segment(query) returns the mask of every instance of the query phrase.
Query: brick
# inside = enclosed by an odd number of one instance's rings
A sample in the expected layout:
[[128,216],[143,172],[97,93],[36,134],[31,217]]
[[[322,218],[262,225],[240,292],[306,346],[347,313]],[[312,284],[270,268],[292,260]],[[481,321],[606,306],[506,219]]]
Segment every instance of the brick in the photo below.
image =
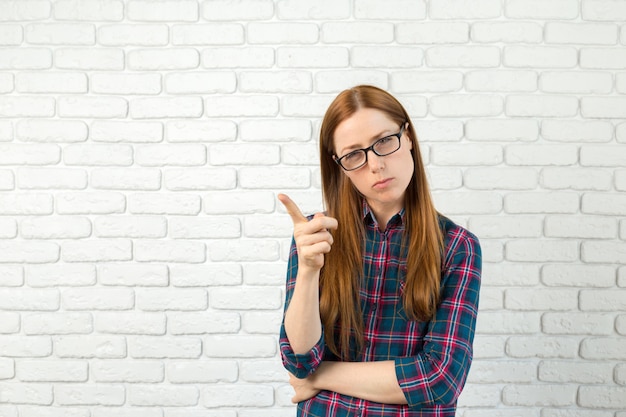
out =
[[[465,417],[539,417],[539,410],[534,411],[534,410],[523,409],[507,407],[507,409],[485,409],[481,408],[475,409],[468,409],[464,416]],[[477,395],[481,395],[478,392]],[[545,414],[544,417],[548,417]]]
[[[476,333],[484,335],[503,334],[509,335],[514,334],[532,334],[540,331],[540,317],[539,313],[533,312],[492,311],[491,311],[486,312],[481,312],[481,319],[477,321]],[[527,336],[520,338],[526,340]]]
[[159,170],[155,169],[133,168],[96,168],[91,171],[91,187],[98,189],[121,190],[158,190],[161,186],[161,174]]
[[[166,417],[236,417],[236,411],[228,410],[220,410],[216,411],[206,410],[193,410],[182,408],[184,409],[179,410],[172,408],[165,412]],[[132,415],[127,417],[133,417]]]
[[493,95],[481,95],[477,94],[465,95],[459,95],[448,94],[431,97],[430,102],[430,111],[434,116],[441,117],[469,117],[496,116],[501,114],[503,110],[503,101],[501,97]]
[[[615,328],[618,334],[625,335],[626,333],[626,315],[621,314],[623,315],[619,315],[615,321]],[[620,371],[622,374],[624,371],[622,368]]]
[[[0,362],[0,379],[11,379],[15,377],[15,362],[13,359],[9,359],[3,358]],[[2,412],[1,408],[0,412]]]
[[16,75],[15,83],[17,91],[21,93],[86,93],[88,89],[88,83],[87,76],[82,73],[65,72],[49,73],[42,73],[22,72]]
[[[398,46],[389,47],[377,46],[356,46],[351,48],[349,60],[352,67],[357,68],[373,68],[377,69],[386,68],[415,68],[423,66],[424,56],[421,48]],[[343,66],[349,65],[347,60]]]
[[18,362],[16,368],[16,375],[19,380],[25,382],[86,382],[88,378],[88,371],[87,362],[81,361],[52,361],[38,359],[40,360],[26,360]]
[[586,386],[581,386],[579,389],[578,403],[584,407],[596,407],[609,409],[623,409],[626,405],[626,387],[618,387],[610,386],[606,387]]
[[17,124],[16,137],[22,141],[31,142],[82,142],[86,140],[88,135],[88,129],[86,124],[82,121],[60,120],[36,120],[20,120]]
[[399,44],[443,44],[466,43],[469,41],[469,31],[470,27],[467,23],[457,22],[431,22],[427,23],[398,23],[396,31],[396,39]]
[[519,43],[541,43],[543,40],[543,27],[537,23],[533,22],[517,22],[509,20],[504,22],[475,22],[471,24],[470,37],[472,41],[480,43],[493,43],[502,42],[506,44]]
[[163,363],[156,361],[140,361],[118,360],[97,360],[90,362],[90,367],[91,373],[95,382],[143,383],[156,383],[163,382],[165,373]]
[[130,114],[132,118],[137,119],[183,118],[197,118],[203,115],[203,103],[201,97],[155,97],[153,98],[136,98],[131,100],[130,105]]
[[526,362],[507,361],[507,366],[503,367],[501,361],[487,361],[483,360],[472,363],[472,371],[468,378],[468,383],[511,383],[515,382],[524,383],[529,383],[534,382],[537,370],[536,365]]
[[501,310],[503,307],[503,290],[497,288],[492,287],[481,289],[481,295],[479,303],[479,307],[480,311],[497,310]]
[[17,222],[13,219],[0,219],[0,238],[4,239],[7,238],[15,238],[17,235]]
[[520,0],[505,0],[505,16],[510,18],[519,19],[575,19],[579,14],[579,6],[577,0],[555,0],[548,3],[537,0],[524,1]]
[[626,51],[624,48],[592,47],[584,47],[580,49],[580,67],[584,68],[604,70],[615,69],[626,69]]
[[91,91],[103,94],[121,94],[127,95],[141,94],[152,95],[161,93],[161,76],[158,74],[107,74],[101,73],[99,74],[93,74],[90,79]]
[[125,118],[128,114],[128,103],[124,98],[110,97],[62,97],[58,99],[58,113],[60,117],[77,118]]
[[199,144],[179,144],[175,145],[165,144],[153,144],[140,146],[135,149],[135,160],[137,164],[144,166],[193,166],[204,165],[206,162],[206,146]]
[[119,239],[110,239],[108,240],[74,241],[69,241],[62,244],[62,259],[66,262],[126,261],[132,259],[132,246],[130,241]]
[[202,50],[201,56],[202,68],[269,68],[273,66],[275,61],[274,57],[275,53],[273,48],[263,47],[215,47]]
[[581,212],[589,214],[612,215],[622,215],[626,214],[626,195],[616,193],[612,193],[586,193],[582,195]]
[[199,16],[198,3],[195,1],[184,0],[180,1],[169,0],[161,1],[157,4],[147,0],[131,0],[126,6],[126,13],[129,20],[134,21],[175,21],[194,22],[198,20]]
[[13,138],[13,124],[9,121],[4,121],[0,120],[0,142],[5,141],[11,141]]
[[129,342],[129,352],[131,357],[136,359],[143,358],[148,358],[161,359],[165,358],[182,359],[190,359],[199,358],[202,352],[202,341],[197,338],[188,337],[152,336],[143,336],[134,338]]
[[451,168],[433,168],[428,169],[428,179],[431,190],[452,190],[461,188],[463,184],[463,175],[461,169]]
[[58,336],[54,338],[54,346],[56,355],[61,358],[88,358],[117,359],[126,357],[126,342],[124,338],[112,336],[97,336],[91,335],[69,336]]
[[112,71],[124,69],[124,53],[122,50],[110,48],[95,48],[60,48],[55,50],[55,64],[57,68],[66,69],[95,70]]
[[237,135],[237,124],[231,121],[222,120],[200,121],[188,121],[181,120],[168,122],[165,129],[165,135],[168,142],[215,142],[234,141]]
[[576,66],[578,61],[577,49],[571,47],[525,46],[508,46],[504,48],[503,62],[505,66],[517,68],[572,68]]
[[77,385],[71,384],[61,385],[55,386],[55,401],[60,405],[108,405],[106,406],[122,405],[125,400],[125,388],[120,385],[111,385],[81,384]]
[[237,80],[236,74],[232,72],[188,73],[171,73],[166,75],[165,80],[165,91],[172,94],[202,94],[225,93],[231,93],[236,90]]
[[625,364],[620,364],[615,367],[615,382],[621,385],[626,385],[626,368]]
[[171,218],[169,222],[169,232],[171,237],[176,238],[188,239],[193,238],[211,239],[218,238],[236,238],[241,236],[241,228],[239,219],[231,217],[221,217],[203,218],[191,218],[179,217]]
[[574,312],[560,313],[549,312],[542,315],[542,331],[547,334],[566,335],[612,335],[614,328],[614,320],[612,315]]
[[59,293],[55,290],[47,290],[19,289],[14,288],[10,289],[0,289],[0,295],[4,296],[0,303],[0,308],[4,310],[29,311],[53,311],[59,309]]
[[222,21],[229,20],[237,21],[260,20],[265,20],[272,17],[274,10],[274,3],[270,0],[246,0],[242,1],[224,0],[216,1],[205,1],[201,3],[201,15],[206,20]]
[[502,6],[500,1],[492,0],[483,1],[479,5],[469,0],[443,0],[429,5],[429,15],[431,19],[468,19],[472,20],[479,19],[489,19],[501,16],[502,12]]
[[[622,93],[626,93],[626,73],[616,74],[616,79],[615,88],[617,92]],[[626,33],[626,30],[622,29],[622,33]]]
[[244,29],[241,24],[231,23],[213,23],[209,24],[175,25],[172,28],[172,45],[236,45],[243,44],[245,39]]
[[313,87],[311,74],[304,71],[275,71],[271,73],[263,72],[244,72],[240,74],[239,79],[238,87],[242,92],[251,93],[308,93],[312,92]]
[[235,189],[237,181],[235,170],[231,168],[213,169],[187,169],[177,170],[168,170],[165,174],[164,182],[167,189],[177,191],[194,190]]
[[580,349],[580,356],[585,359],[606,360],[614,360],[623,361],[626,357],[626,339],[613,337],[588,337],[581,342]]
[[427,49],[425,53],[425,58],[426,62],[429,67],[439,67],[470,68],[474,67],[479,68],[488,68],[500,66],[500,48],[493,46],[434,46]]
[[123,19],[124,15],[124,5],[123,1],[115,0],[61,0],[54,3],[54,17],[58,20],[85,21],[119,21]]
[[65,217],[59,218],[40,217],[34,218],[26,218],[21,222],[20,227],[22,237],[29,239],[73,239],[89,237],[91,233],[91,223],[88,218],[80,217]]
[[257,141],[261,142],[274,141],[286,142],[297,141],[306,141],[310,140],[312,132],[311,122],[304,120],[249,120],[241,122],[239,129],[239,136],[245,141]]
[[584,20],[595,21],[618,21],[626,19],[626,6],[622,1],[608,0],[584,0],[582,3],[582,17]]
[[218,264],[214,263],[206,265],[173,265],[169,266],[171,277],[171,284],[176,287],[236,286],[242,283],[242,272],[239,264],[231,263],[222,263]]
[[198,67],[200,62],[200,55],[196,49],[188,48],[176,48],[174,49],[140,49],[129,51],[127,55],[127,63],[129,69],[139,71],[158,71],[181,70],[194,69]]
[[282,320],[282,312],[278,311],[273,312],[252,312],[244,313],[243,318],[243,330],[250,333],[261,334],[275,334],[277,328],[279,328]]
[[541,183],[545,188],[552,189],[590,190],[602,191],[611,189],[612,174],[602,169],[582,168],[564,168],[550,167],[544,168],[541,172]]
[[545,285],[563,287],[571,286],[580,287],[610,287],[615,285],[615,271],[613,267],[600,265],[545,265],[542,269],[542,281]]
[[[129,265],[123,264],[104,264],[98,266],[97,270],[100,283],[104,285],[121,286],[167,286],[169,281],[169,274],[166,265],[159,265],[147,264],[149,265],[133,264]],[[151,222],[145,220],[162,220],[162,219],[148,219],[134,218],[135,222],[144,220],[147,227]],[[165,236],[165,221],[163,220],[162,224],[158,224],[157,229],[162,226],[163,232]],[[96,221],[96,229],[99,224],[98,218]],[[104,220],[109,218],[100,218]]]
[[264,216],[257,215],[252,217],[248,216],[244,218],[244,228],[246,237],[260,238],[264,237],[284,237],[289,238],[292,236],[293,228],[293,223],[287,215],[278,219],[277,220],[276,215]]
[[[313,44],[317,43],[320,37],[320,30],[317,24],[311,23],[300,23],[282,22],[280,23],[251,23],[247,25],[247,36],[249,44],[277,44],[281,45],[290,44]],[[326,23],[323,28],[330,24],[329,29],[321,29],[330,32],[330,38],[324,39],[325,43],[337,43],[343,41],[335,40],[337,36],[345,32],[338,29],[344,26],[333,26],[336,25],[346,25],[339,23]]]
[[265,385],[257,385],[236,383],[238,384],[213,384],[203,390],[203,405],[209,408],[232,407],[266,407],[271,406],[274,402],[274,390],[271,386]]
[[166,194],[156,194],[145,193],[141,194],[134,194],[129,197],[129,211],[134,214],[165,214],[194,215],[200,212],[200,201],[198,196],[192,195],[174,194],[170,193]]
[[28,335],[44,335],[67,334],[87,334],[93,331],[93,322],[91,314],[87,313],[34,313],[23,316],[24,333]]
[[144,311],[189,311],[206,310],[208,306],[207,294],[204,289],[183,289],[157,288],[144,288],[136,291],[136,297],[137,308]]
[[95,45],[95,26],[85,23],[34,23],[26,25],[24,34],[26,42],[37,45]]
[[567,406],[575,403],[577,390],[575,386],[571,385],[560,385],[537,384],[533,385],[508,385],[503,388],[502,396],[504,405],[521,406],[537,406]]
[[55,114],[54,105],[54,99],[42,97],[19,97],[7,96],[5,97],[0,97],[0,117],[51,117]]
[[626,123],[620,123],[622,124],[618,124],[615,130],[617,141],[620,143],[626,143]]
[[20,194],[13,193],[9,194],[0,194],[0,214],[17,215],[38,215],[51,214],[53,210],[53,205],[52,196],[45,194],[30,193],[26,194]]
[[579,72],[575,73],[567,72],[543,72],[540,77],[539,84],[540,90],[550,93],[568,93],[593,94],[606,94],[611,92],[613,88],[613,80],[611,74],[606,73],[586,72]]
[[236,288],[229,288],[224,287],[209,290],[209,305],[218,310],[272,310],[281,308],[283,302],[281,292],[278,288],[270,287],[259,287],[246,289]]
[[245,240],[234,241],[214,242],[209,244],[208,250],[210,260],[215,261],[270,261],[277,260],[279,257],[277,242],[273,241]]
[[626,99],[619,97],[586,97],[581,99],[581,113],[584,118],[614,118],[621,119],[626,117]]
[[192,361],[175,361],[168,364],[167,369],[168,379],[174,383],[190,383],[195,382],[204,383],[227,382],[235,382],[239,373],[237,362],[233,361]]
[[[206,193],[203,198],[203,211],[208,214],[230,214],[270,213],[273,212],[276,204],[274,193],[266,191],[252,191],[248,190],[244,192],[220,192]],[[215,203],[219,200],[219,204]]]
[[260,361],[256,360],[252,361],[245,361],[242,363],[240,375],[242,381],[255,383],[261,383],[266,381],[271,382],[283,382],[286,380],[286,376],[284,372],[281,368],[281,363],[276,359],[271,360],[266,360]]
[[465,130],[465,136],[469,139],[475,141],[490,141],[494,140],[501,141],[535,141],[538,136],[539,128],[537,122],[533,120],[515,120],[511,119],[507,120],[499,119],[474,119],[466,121]]
[[126,204],[124,195],[118,193],[108,192],[78,192],[74,193],[65,193],[56,195],[56,209],[59,214],[105,214],[120,213],[124,211]]
[[30,265],[26,270],[26,281],[29,287],[54,287],[65,286],[69,287],[82,286],[90,286],[96,284],[96,274],[94,265],[84,264],[65,264],[63,265],[58,264],[54,265]]
[[[28,70],[47,69],[52,67],[52,54],[50,50],[45,48],[34,48],[29,47],[25,48],[3,48],[3,52],[0,58],[0,70]],[[7,3],[5,2],[0,4],[1,5]]]
[[169,27],[165,24],[144,24],[140,25],[130,24],[110,24],[99,26],[97,34],[98,43],[107,46],[166,46],[169,41]]
[[239,313],[209,311],[198,313],[194,312],[174,313],[168,313],[168,329],[171,334],[176,335],[213,334],[236,333],[240,330],[240,317]]
[[618,27],[614,25],[598,23],[571,23],[551,22],[546,25],[545,32],[545,39],[547,43],[586,45],[616,45],[618,38]]
[[505,113],[507,116],[520,117],[574,117],[578,112],[578,100],[574,97],[567,96],[547,95],[540,96],[530,95],[510,95],[506,98],[505,107]]
[[163,141],[163,128],[161,122],[139,122],[135,121],[131,122],[123,121],[94,121],[90,127],[89,135],[91,139],[97,142],[115,142],[150,143]]
[[11,24],[3,23],[0,29],[0,45],[7,46],[17,46],[21,44],[23,40],[23,29],[21,25],[17,24]]
[[310,173],[308,169],[300,167],[279,167],[275,168],[257,167],[244,167],[239,170],[239,186],[245,189],[295,188],[300,189],[308,188],[311,184]]
[[[321,32],[322,40],[326,43],[332,44],[339,43],[361,43],[374,44],[389,43],[393,41],[394,37],[394,26],[388,23],[370,22],[352,22],[348,23],[340,22],[330,22],[322,24]],[[311,37],[313,41],[318,40]],[[398,42],[401,43],[408,43],[406,42]]]
[[281,160],[287,165],[316,165],[319,163],[318,150],[318,144],[310,144],[288,144],[282,145],[281,154]]
[[622,311],[626,310],[626,296],[623,292],[611,290],[596,289],[594,290],[581,290],[580,295],[580,309],[583,311]]
[[205,112],[208,117],[259,117],[263,116],[272,117],[277,115],[279,111],[279,105],[278,98],[274,96],[253,95],[241,96],[229,95],[231,96],[216,96],[205,99]]
[[[23,267],[19,266],[0,266],[0,285],[2,286],[21,287],[24,283],[24,272]],[[19,317],[17,317],[16,323],[19,322]],[[7,327],[12,327],[11,325]]]
[[348,0],[321,0],[313,4],[305,0],[280,0],[275,3],[275,15],[281,20],[305,20],[309,19],[322,20],[336,20],[349,18],[351,14],[351,2]]
[[506,70],[499,70],[495,71],[489,70],[484,71],[474,71],[470,72],[465,75],[465,86],[467,91],[486,92],[509,92],[531,92],[537,90],[537,77],[536,73],[528,71]]
[[133,289],[119,288],[73,288],[64,290],[61,295],[63,307],[68,310],[127,310],[133,308],[135,304],[135,297]]
[[276,352],[276,342],[274,337],[270,336],[223,335],[217,336],[208,336],[204,339],[205,351],[205,355],[211,358],[263,358],[272,357]]
[[[49,336],[30,336],[26,337],[22,336],[11,336],[3,335],[0,341],[0,352],[3,357],[28,358],[47,357],[52,354],[52,343]],[[4,396],[6,387],[2,387],[1,389]]]
[[543,336],[512,336],[507,340],[506,351],[507,355],[516,358],[551,358],[574,359],[578,358],[578,350],[579,344],[577,339],[569,337]]
[[23,189],[84,189],[87,185],[87,173],[83,170],[75,169],[53,168],[24,168],[17,171],[17,182],[18,188]]
[[200,242],[172,241],[161,241],[155,240],[149,241],[136,242],[134,247],[135,251],[134,256],[135,260],[142,262],[166,262],[201,263],[206,260],[206,251],[205,244]]
[[497,216],[476,216],[469,219],[469,227],[473,232],[477,234],[482,238],[520,238],[540,237],[542,234],[542,222],[540,218],[529,216],[507,216],[503,217]]
[[461,72],[444,70],[442,71],[422,71],[418,72],[408,71],[404,72],[402,71],[392,74],[391,79],[392,90],[401,93],[408,93],[451,92],[459,91],[463,86],[463,75]]
[[506,259],[511,261],[534,262],[572,262],[578,260],[579,253],[578,242],[566,240],[549,240],[527,239],[520,239],[516,241],[511,241],[506,244]]
[[[321,47],[315,46],[300,46],[296,47],[279,47],[276,51],[276,63],[279,68],[309,68],[313,67],[332,68],[347,68],[351,60],[350,56],[350,52],[346,47],[330,46],[325,46]],[[352,56],[353,65],[357,67],[360,66],[358,60],[355,56],[358,47],[354,47],[352,51]]]
[[502,208],[502,198],[494,193],[480,192],[471,192],[473,193],[459,191],[457,192],[433,193],[434,199],[438,208],[444,212],[450,214],[456,213],[463,214],[491,214],[500,212]]
[[277,165],[280,161],[280,146],[271,144],[216,144],[209,147],[209,162],[211,166],[234,165]]
[[618,190],[622,191],[626,191],[626,170],[615,170],[614,175],[615,179],[614,177],[615,188]]
[[165,237],[167,233],[166,220],[158,217],[140,216],[103,216],[95,219],[94,224],[94,232],[97,237],[111,237],[154,238]]
[[155,335],[162,336],[166,334],[166,316],[162,313],[141,312],[133,311],[104,311],[98,313],[95,318],[95,327],[96,331],[106,334],[139,335]]
[[0,241],[0,263],[49,263],[59,261],[59,247],[56,243],[40,242],[22,242],[10,241],[5,243]]
[[541,123],[541,134],[544,139],[562,142],[609,142],[613,137],[613,126],[610,122],[604,121],[587,121],[565,120],[543,120]]
[[465,186],[470,189],[489,190],[497,189],[520,190],[526,190],[535,189],[538,184],[538,175],[535,169],[527,168],[485,168],[478,167],[467,169],[463,177]]
[[[464,389],[459,399],[459,407],[466,405],[473,408],[467,410],[480,410],[482,409],[476,407],[495,407],[501,403],[501,387],[497,387],[497,389],[492,389],[485,393],[483,386],[468,384],[466,389]],[[506,417],[503,413],[502,415],[498,415],[498,417]],[[483,414],[479,417],[485,417]]]
[[602,217],[583,216],[548,216],[545,220],[545,237],[564,237],[583,238],[612,238],[617,236],[617,224],[614,219]]
[[50,17],[50,12],[51,8],[49,3],[47,1],[29,0],[14,0],[12,1],[6,1],[0,4],[0,21],[42,20]]
[[505,291],[504,304],[506,309],[511,310],[538,311],[568,311],[576,309],[578,305],[578,290],[556,289],[553,288],[543,289],[538,293],[537,289],[533,288],[523,288],[521,289],[508,289]]
[[502,162],[502,148],[498,145],[484,145],[480,146],[469,144],[458,145],[454,144],[437,144],[432,147],[431,154],[431,160],[435,165],[446,166],[496,165]]
[[106,417],[113,410],[118,417],[162,417],[162,413],[161,409],[157,408],[147,407],[137,407],[127,408],[117,407],[113,409],[111,407],[101,407],[99,408],[95,408],[91,413],[91,417]]
[[35,384],[31,383],[27,384],[11,381],[10,383],[0,384],[0,390],[2,393],[2,399],[3,403],[25,405],[25,404],[50,406],[53,402],[53,393],[51,385],[41,384]]
[[623,244],[619,242],[600,241],[598,242],[583,242],[582,251],[582,260],[589,262],[610,262],[623,263],[626,259],[626,251]]

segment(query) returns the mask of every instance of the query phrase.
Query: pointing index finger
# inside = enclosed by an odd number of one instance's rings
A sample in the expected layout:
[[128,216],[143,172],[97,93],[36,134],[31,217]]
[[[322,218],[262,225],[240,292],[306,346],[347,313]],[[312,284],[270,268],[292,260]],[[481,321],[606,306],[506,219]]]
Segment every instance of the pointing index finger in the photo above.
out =
[[285,208],[287,212],[290,216],[294,224],[308,221],[294,201],[290,199],[291,198],[284,194],[278,194],[278,198]]

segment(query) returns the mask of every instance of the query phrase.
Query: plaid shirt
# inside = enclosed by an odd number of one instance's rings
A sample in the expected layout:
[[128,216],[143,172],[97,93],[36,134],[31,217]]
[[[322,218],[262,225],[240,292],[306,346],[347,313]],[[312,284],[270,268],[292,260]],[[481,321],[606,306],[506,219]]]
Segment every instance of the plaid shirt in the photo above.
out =
[[[321,391],[317,396],[298,404],[298,416],[359,416],[446,417],[455,415],[457,399],[464,385],[472,359],[472,347],[478,306],[481,268],[481,250],[477,237],[443,216],[440,221],[445,240],[445,258],[443,262],[441,288],[441,303],[434,318],[428,322],[410,321],[403,308],[402,295],[404,290],[406,270],[406,249],[402,251],[403,220],[404,210],[391,219],[384,232],[379,230],[369,209],[365,204],[364,214],[365,230],[364,267],[360,295],[363,315],[365,344],[363,351],[357,361],[373,361],[394,360],[396,376],[409,405],[381,404],[328,391]],[[301,379],[314,372],[322,361],[338,360],[325,346],[323,338],[306,354],[294,354],[285,333],[284,323],[280,335],[280,351],[285,369]],[[285,311],[294,289],[298,264],[296,247],[292,242],[287,274]]]

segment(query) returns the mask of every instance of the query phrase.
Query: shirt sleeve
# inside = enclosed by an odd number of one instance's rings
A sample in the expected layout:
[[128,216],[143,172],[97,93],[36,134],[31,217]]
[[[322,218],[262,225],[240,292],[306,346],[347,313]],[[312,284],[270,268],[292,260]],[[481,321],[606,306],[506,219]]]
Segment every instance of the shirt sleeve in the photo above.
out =
[[438,405],[451,405],[455,403],[465,383],[472,359],[472,348],[478,307],[481,269],[482,265],[481,249],[477,238],[469,232],[457,226],[450,237],[449,231],[446,259],[442,273],[441,302],[435,316],[429,324],[422,351],[412,357],[396,358],[395,367],[397,379],[410,408]]
[[284,366],[287,370],[298,378],[304,378],[314,372],[318,368],[322,361],[325,349],[323,330],[319,341],[312,347],[310,351],[304,354],[295,354],[286,335],[284,323],[284,312],[286,312],[292,297],[295,285],[298,267],[298,262],[296,246],[294,240],[292,240],[288,264],[286,282],[286,293],[282,324],[281,324],[279,344],[282,362]]

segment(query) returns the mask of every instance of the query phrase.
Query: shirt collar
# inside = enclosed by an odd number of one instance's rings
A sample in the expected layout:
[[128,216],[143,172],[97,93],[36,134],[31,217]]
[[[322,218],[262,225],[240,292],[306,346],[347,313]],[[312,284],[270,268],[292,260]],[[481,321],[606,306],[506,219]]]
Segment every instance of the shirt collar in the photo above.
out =
[[[374,214],[371,208],[364,198],[362,200],[362,213],[364,224],[377,226],[378,224]],[[404,206],[400,211],[391,218],[388,223],[387,228],[391,227],[400,226],[404,225],[405,219],[405,211]]]

